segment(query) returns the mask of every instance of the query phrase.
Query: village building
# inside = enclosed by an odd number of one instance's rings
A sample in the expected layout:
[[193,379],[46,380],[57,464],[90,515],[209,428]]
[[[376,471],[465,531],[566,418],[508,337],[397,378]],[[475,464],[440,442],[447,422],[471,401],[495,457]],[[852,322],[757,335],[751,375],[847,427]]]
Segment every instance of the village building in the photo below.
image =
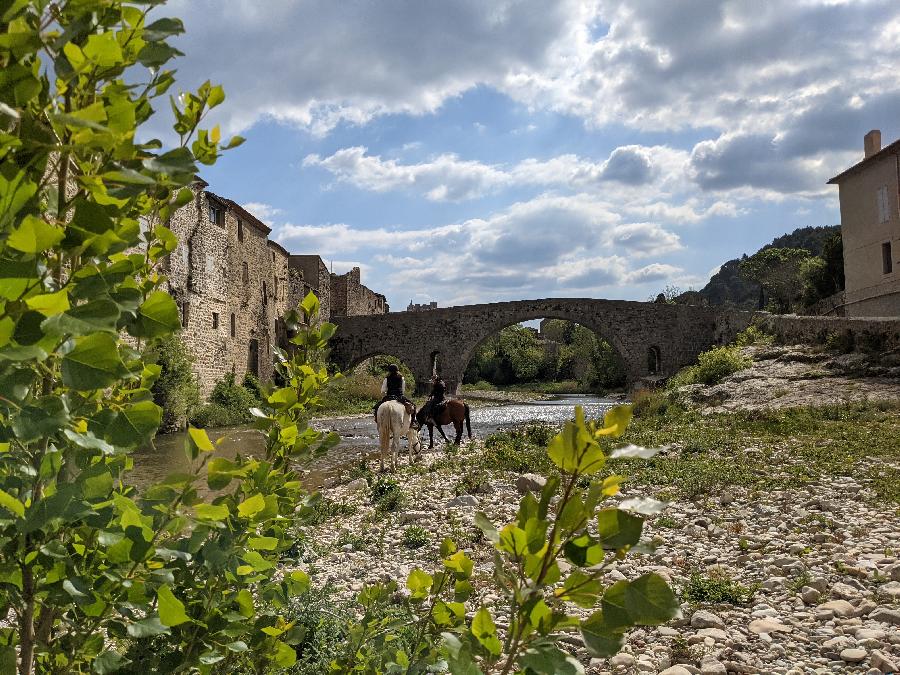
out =
[[411,299],[406,311],[410,312],[429,311],[438,309],[438,304],[435,300],[428,303],[415,303]]
[[318,255],[293,255],[269,237],[271,229],[248,211],[232,200],[209,191],[207,182],[199,180],[193,185],[194,199],[175,213],[167,224],[179,240],[178,246],[163,262],[163,273],[167,276],[166,289],[178,304],[182,323],[181,337],[194,359],[194,366],[201,392],[205,398],[224,374],[233,373],[239,382],[249,372],[264,382],[273,378],[274,347],[287,347],[289,336],[282,317],[312,290],[320,299],[320,319],[328,320],[334,316],[385,313],[388,309],[385,298],[362,285],[359,267],[344,275],[331,275]]
[[864,159],[827,182],[839,187],[845,277],[846,281],[841,313],[851,316],[900,316],[900,139],[882,149],[880,131],[872,130],[864,137]]

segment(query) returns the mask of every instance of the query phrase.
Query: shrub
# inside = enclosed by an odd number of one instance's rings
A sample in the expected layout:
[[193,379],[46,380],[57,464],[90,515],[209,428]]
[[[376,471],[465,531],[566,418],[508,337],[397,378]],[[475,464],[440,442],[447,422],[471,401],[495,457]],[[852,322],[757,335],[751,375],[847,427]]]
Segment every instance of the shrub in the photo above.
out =
[[633,409],[635,417],[639,418],[646,417],[661,416],[665,414],[669,406],[669,399],[664,391],[652,389],[640,389],[632,395]]
[[422,527],[417,525],[412,525],[405,528],[403,534],[403,544],[409,549],[418,549],[428,543],[428,531]]
[[747,357],[742,355],[738,347],[721,346],[699,354],[697,364],[684,369],[669,380],[668,387],[673,388],[690,384],[702,384],[711,385],[719,383],[724,378],[749,366],[752,361]]
[[684,598],[688,601],[694,603],[705,603],[716,604],[725,603],[737,605],[743,605],[750,601],[759,586],[746,587],[733,580],[727,572],[721,569],[714,569],[706,574],[699,572],[692,573],[683,591]]
[[192,370],[193,359],[182,341],[176,333],[154,340],[144,351],[144,360],[149,363],[154,363],[160,367],[160,375],[151,388],[154,401],[162,410],[162,419],[159,431],[165,433],[183,429],[187,422],[199,407],[200,399],[199,387]]
[[849,330],[838,332],[831,332],[826,335],[825,340],[825,348],[830,351],[834,351],[844,354],[853,352],[855,347],[855,341],[853,333]]
[[[216,383],[209,399],[209,403],[198,410],[190,421],[196,426],[203,428],[227,426],[232,426],[249,422],[253,418],[249,411],[253,407],[258,407],[262,402],[254,392],[260,392],[259,384],[255,377],[250,376],[250,387],[256,386],[253,391],[245,386],[236,384],[234,373],[228,373]],[[248,382],[247,376],[243,382]]]
[[766,332],[755,324],[751,324],[744,330],[739,333],[735,338],[733,345],[737,347],[760,346],[768,346],[774,343],[774,336]]
[[405,496],[400,485],[396,479],[388,477],[379,477],[370,488],[370,500],[378,512],[394,512],[400,509],[405,502]]
[[454,494],[458,496],[465,494],[475,494],[484,491],[489,482],[489,476],[485,470],[479,466],[471,466],[466,468],[460,478],[454,486]]
[[357,510],[356,506],[332,500],[325,497],[322,497],[312,502],[310,511],[304,515],[303,521],[307,524],[312,525],[318,525],[338,517],[353,515]]

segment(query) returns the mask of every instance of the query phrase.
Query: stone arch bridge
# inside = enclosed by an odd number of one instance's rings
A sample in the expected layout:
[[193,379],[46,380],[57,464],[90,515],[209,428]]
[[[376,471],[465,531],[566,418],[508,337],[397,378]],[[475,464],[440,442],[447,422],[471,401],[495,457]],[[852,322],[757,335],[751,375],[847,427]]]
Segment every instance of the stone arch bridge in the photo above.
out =
[[427,385],[437,359],[438,368],[451,393],[457,391],[470,358],[479,344],[505,327],[528,320],[547,318],[568,320],[585,326],[610,343],[623,361],[629,387],[649,376],[667,376],[694,362],[698,354],[716,344],[727,342],[748,325],[753,315],[749,312],[724,312],[715,308],[657,303],[592,299],[540,299],[451,307],[425,311],[336,318],[338,330],[331,343],[331,360],[346,370],[373,356],[382,354],[395,357],[411,368],[421,393]]

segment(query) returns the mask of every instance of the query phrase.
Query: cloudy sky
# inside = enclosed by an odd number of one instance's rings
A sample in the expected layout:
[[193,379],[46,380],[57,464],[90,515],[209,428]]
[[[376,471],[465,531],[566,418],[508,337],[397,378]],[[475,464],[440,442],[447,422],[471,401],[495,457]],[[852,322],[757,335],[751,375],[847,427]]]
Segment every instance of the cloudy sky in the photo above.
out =
[[871,128],[882,128],[886,144],[900,136],[900,3],[893,0],[433,0],[175,0],[165,9],[184,20],[188,32],[180,41],[179,82],[192,87],[209,78],[226,86],[227,100],[213,121],[248,141],[203,174],[213,190],[243,204],[274,228],[273,236],[293,253],[319,253],[337,273],[360,265],[366,285],[386,294],[393,309],[433,299],[443,305],[555,296],[645,299],[668,285],[700,288],[719,264],[799,226],[839,223],[837,191],[825,181],[862,157],[862,135]]

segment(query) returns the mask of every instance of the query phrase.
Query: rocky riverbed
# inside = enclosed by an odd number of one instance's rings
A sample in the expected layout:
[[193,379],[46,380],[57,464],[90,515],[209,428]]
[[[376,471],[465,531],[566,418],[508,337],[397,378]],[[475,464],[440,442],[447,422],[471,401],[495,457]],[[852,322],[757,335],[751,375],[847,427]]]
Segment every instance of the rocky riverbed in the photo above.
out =
[[[657,545],[654,554],[631,554],[608,573],[607,582],[655,571],[669,580],[682,600],[682,617],[664,626],[632,630],[622,652],[610,659],[591,659],[577,637],[565,638],[564,645],[580,658],[587,673],[613,675],[688,675],[844,673],[886,674],[900,671],[900,509],[870,477],[887,467],[900,468],[900,439],[876,457],[853,460],[853,472],[834,468],[785,481],[783,475],[797,476],[789,447],[782,443],[755,471],[758,479],[744,485],[721,482],[724,487],[689,496],[670,485],[625,485],[621,498],[648,494],[670,501],[665,512],[647,518],[644,535]],[[502,471],[480,474],[473,484],[470,468],[485,447],[477,440],[449,456],[442,449],[429,452],[413,466],[405,464],[396,475],[406,500],[394,513],[375,512],[366,480],[359,478],[322,490],[337,515],[309,529],[302,557],[317,583],[332,586],[338,599],[349,599],[369,582],[395,580],[401,586],[414,566],[430,570],[438,564],[442,538],[451,537],[475,560],[475,585],[482,592],[469,604],[492,606],[502,601],[491,583],[492,549],[472,523],[477,510],[499,525],[513,520],[521,494],[542,478]],[[879,366],[867,357],[824,355],[792,348],[750,348],[756,363],[717,386],[687,390],[693,405],[727,411],[735,406],[786,407],[807,404],[825,405],[854,400],[854,391],[886,404],[880,415],[894,415],[900,395],[896,371],[871,372]],[[679,463],[693,450],[689,437],[662,455],[662,462]],[[758,439],[746,440],[742,453],[749,458],[759,453]],[[778,378],[789,393],[772,397],[772,380]],[[767,486],[764,475],[781,476],[775,487]],[[801,373],[814,368],[826,374],[810,378]],[[715,461],[729,463],[721,451]],[[768,381],[769,399],[762,394]]]

